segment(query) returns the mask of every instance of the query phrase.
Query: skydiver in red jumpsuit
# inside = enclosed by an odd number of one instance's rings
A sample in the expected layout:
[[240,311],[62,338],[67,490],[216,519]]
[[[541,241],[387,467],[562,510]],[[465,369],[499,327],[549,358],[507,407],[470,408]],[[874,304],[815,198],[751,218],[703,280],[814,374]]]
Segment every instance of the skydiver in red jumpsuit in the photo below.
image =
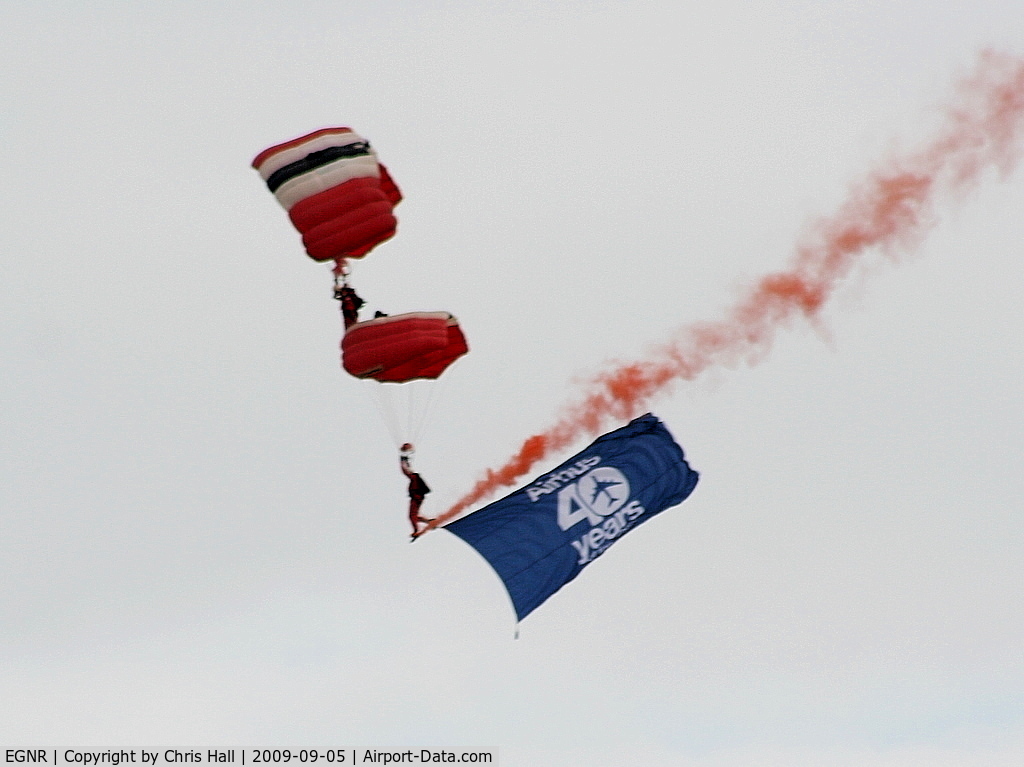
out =
[[409,518],[413,531],[411,537],[414,541],[424,530],[419,529],[421,524],[425,525],[434,520],[420,516],[419,511],[427,493],[431,492],[430,488],[418,473],[411,470],[410,459],[413,452],[413,446],[409,443],[404,443],[400,449],[400,466],[402,471],[409,479],[408,491],[409,497]]

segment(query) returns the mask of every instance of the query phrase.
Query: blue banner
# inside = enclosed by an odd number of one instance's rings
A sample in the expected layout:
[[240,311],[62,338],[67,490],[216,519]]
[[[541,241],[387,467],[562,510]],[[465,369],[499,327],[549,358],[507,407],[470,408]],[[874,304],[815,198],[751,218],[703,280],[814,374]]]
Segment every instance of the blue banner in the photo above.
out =
[[689,496],[698,481],[698,473],[688,466],[681,448],[658,418],[649,413],[599,438],[586,449],[514,493],[444,527],[476,549],[501,577],[514,605],[518,619],[522,620],[627,532]]

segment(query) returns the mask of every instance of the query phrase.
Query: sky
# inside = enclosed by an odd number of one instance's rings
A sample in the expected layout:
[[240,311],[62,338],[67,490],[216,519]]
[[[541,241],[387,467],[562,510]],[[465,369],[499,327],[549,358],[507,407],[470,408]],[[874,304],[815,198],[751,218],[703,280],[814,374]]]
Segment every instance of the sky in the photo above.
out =
[[404,193],[397,235],[351,269],[369,311],[447,310],[459,317],[472,349],[440,381],[417,445],[416,466],[434,489],[423,512],[442,511],[559,414],[587,378],[611,360],[639,357],[683,326],[721,317],[761,275],[787,267],[812,224],[836,211],[856,181],[887,156],[915,149],[936,133],[956,82],[988,47],[1021,57],[1024,6],[1012,0],[961,2],[457,2],[61,2],[6,0],[0,7],[0,208],[0,743],[5,748],[337,748],[497,750],[502,767],[1019,765],[1024,758],[1024,562],[1021,310],[1024,174],[984,173],[976,189],[941,204],[925,237],[904,253],[869,252],[814,322],[792,322],[755,363],[719,367],[669,390],[652,405],[702,476],[692,497],[625,538],[519,626],[499,579],[470,547],[443,530],[408,545],[405,482],[372,385],[346,377],[337,361],[341,327],[327,266],[315,264],[249,162],[263,148],[323,126],[349,125],[370,139]]

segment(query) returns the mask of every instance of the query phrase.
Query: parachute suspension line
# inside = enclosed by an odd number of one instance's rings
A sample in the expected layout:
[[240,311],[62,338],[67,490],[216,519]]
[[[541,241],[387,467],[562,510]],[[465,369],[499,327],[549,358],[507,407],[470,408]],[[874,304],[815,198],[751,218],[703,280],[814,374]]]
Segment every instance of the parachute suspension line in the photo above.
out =
[[418,443],[420,439],[422,427],[430,401],[430,389],[434,388],[431,384],[436,382],[430,382],[426,384],[427,391],[423,391],[424,386],[419,385],[427,382],[415,381],[407,385],[408,393],[407,398],[408,406],[406,411],[407,417],[406,427],[408,436],[407,442]]
[[410,440],[414,444],[419,442],[422,435],[422,431],[432,399],[434,386],[427,386],[428,391],[416,391],[423,388],[418,386],[410,391],[409,423],[408,424]]
[[408,440],[403,438],[404,430],[397,413],[396,404],[388,386],[382,383],[371,381],[366,382],[373,387],[373,398],[379,414],[396,448]]
[[413,392],[414,401],[409,410],[410,416],[409,431],[411,438],[407,440],[415,444],[420,441],[429,425],[429,420],[432,415],[433,403],[447,386],[447,378],[439,378],[431,381],[422,381],[421,391],[417,394]]
[[409,442],[414,443],[419,441],[423,421],[430,402],[430,396],[437,382],[424,380],[416,380],[397,385],[392,385],[387,388],[393,389],[390,400],[396,411],[395,416],[400,428],[401,443]]
[[417,440],[412,428],[416,412],[418,382],[412,381],[395,387],[395,397],[401,430],[402,442],[416,442]]
[[405,443],[418,444],[428,426],[433,404],[437,397],[437,390],[446,383],[439,380],[417,380],[398,385],[367,381],[373,386],[373,399],[382,420],[392,440],[397,447]]

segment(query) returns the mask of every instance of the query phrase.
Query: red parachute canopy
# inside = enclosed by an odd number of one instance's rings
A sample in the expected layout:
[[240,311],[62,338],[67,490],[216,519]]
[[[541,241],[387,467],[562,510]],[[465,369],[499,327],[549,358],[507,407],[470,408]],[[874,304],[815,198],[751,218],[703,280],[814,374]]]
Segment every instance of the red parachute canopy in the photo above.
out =
[[322,129],[264,150],[252,162],[300,232],[307,252],[316,262],[362,257],[377,245],[393,236],[398,225],[392,210],[402,199],[401,193],[367,141],[346,126]]
[[468,351],[468,346],[456,319],[447,312],[416,312],[378,318],[353,324],[347,330],[341,342],[343,368],[353,376],[385,382],[401,383],[417,379],[436,379],[453,362]]

